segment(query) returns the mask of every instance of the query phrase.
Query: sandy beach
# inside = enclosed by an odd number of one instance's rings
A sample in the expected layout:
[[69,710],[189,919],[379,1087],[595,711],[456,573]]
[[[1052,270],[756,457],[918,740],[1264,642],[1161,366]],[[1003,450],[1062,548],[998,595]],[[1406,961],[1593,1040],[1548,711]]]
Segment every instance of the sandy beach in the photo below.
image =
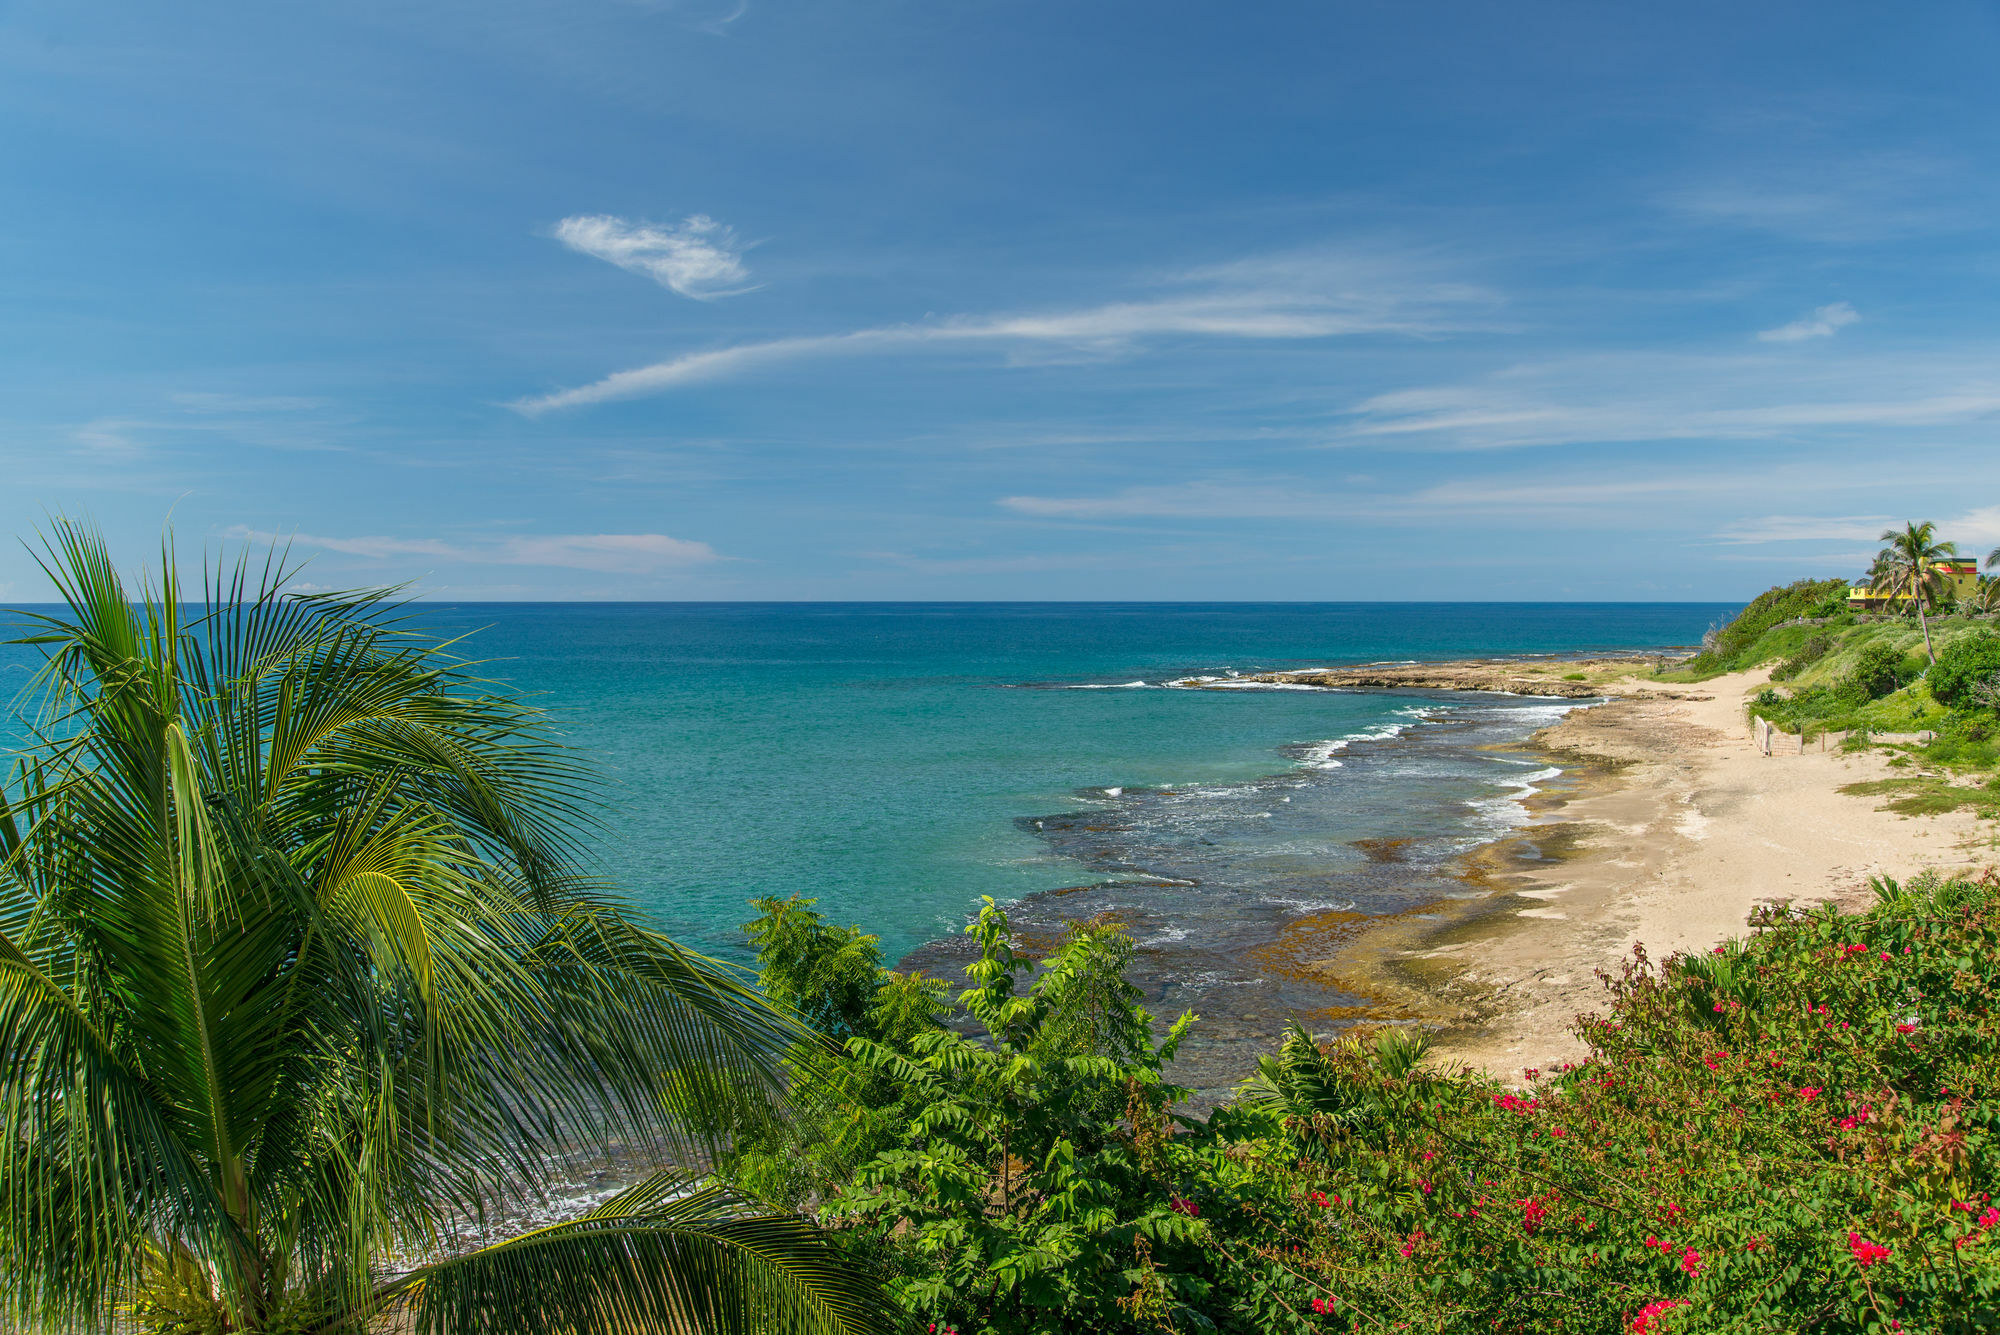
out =
[[1538,823],[1467,858],[1467,898],[1432,906],[1343,943],[1321,966],[1325,975],[1378,1000],[1383,1016],[1422,1021],[1439,1030],[1439,1055],[1507,1077],[1576,1056],[1582,1049],[1568,1030],[1572,1017],[1602,1004],[1599,970],[1616,972],[1637,945],[1657,959],[1675,951],[1704,950],[1743,930],[1754,907],[1770,901],[1866,903],[1871,875],[1906,878],[1926,869],[1974,871],[2000,862],[1995,826],[1966,811],[1913,818],[1881,809],[1883,799],[1841,793],[1842,786],[1897,774],[1882,752],[1763,755],[1743,717],[1743,700],[1768,677],[1762,669],[1668,690],[1636,677],[1610,684],[1611,703],[1577,710],[1535,739],[1566,772],[1532,803]]

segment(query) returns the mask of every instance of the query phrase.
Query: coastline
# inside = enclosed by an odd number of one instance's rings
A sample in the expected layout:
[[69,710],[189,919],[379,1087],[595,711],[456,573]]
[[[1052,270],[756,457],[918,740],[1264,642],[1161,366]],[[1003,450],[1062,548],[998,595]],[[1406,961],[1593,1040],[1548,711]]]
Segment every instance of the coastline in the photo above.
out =
[[1840,792],[1840,787],[1895,775],[1880,752],[1763,756],[1743,719],[1743,698],[1769,679],[1763,669],[1713,679],[1692,690],[1664,690],[1632,677],[1606,684],[1607,704],[1577,710],[1534,736],[1534,744],[1565,773],[1527,801],[1536,822],[1472,851],[1463,858],[1463,880],[1477,893],[1389,921],[1337,944],[1314,968],[1326,980],[1372,998],[1378,1020],[1419,1022],[1438,1031],[1437,1056],[1506,1076],[1573,1058],[1583,1049],[1568,1029],[1574,1015],[1599,1009],[1605,997],[1597,972],[1615,972],[1639,945],[1653,958],[1706,949],[1742,931],[1760,903],[1866,903],[1871,875],[1906,878],[1926,869],[1975,871],[2000,861],[1994,827],[1965,811],[1909,817],[1884,810],[1879,799]]
[[1699,698],[1704,687],[1687,690],[1631,677],[1636,665],[1657,666],[1677,660],[1670,654],[1651,652],[1535,657],[1518,656],[1424,662],[1388,663],[1264,672],[1225,680],[1197,679],[1173,684],[1208,689],[1229,689],[1251,684],[1310,686],[1346,690],[1445,690],[1581,700],[1601,698],[1613,684],[1628,693],[1668,699]]

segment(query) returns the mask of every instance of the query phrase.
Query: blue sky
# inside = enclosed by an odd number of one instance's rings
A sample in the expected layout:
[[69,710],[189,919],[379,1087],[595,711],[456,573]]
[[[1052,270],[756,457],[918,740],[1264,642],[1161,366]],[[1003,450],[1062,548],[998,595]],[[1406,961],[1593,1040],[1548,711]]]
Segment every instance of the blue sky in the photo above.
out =
[[[284,533],[323,586],[410,580],[449,598],[1735,598],[1805,574],[1858,574],[1885,524],[1921,516],[1980,553],[2000,542],[1999,12],[1989,5],[1257,4],[582,0],[171,6],[17,0],[0,18],[0,534],[29,535],[54,510],[95,516],[126,560],[144,559],[169,515],[184,550]],[[46,590],[24,550],[0,543],[0,596],[33,600]]]

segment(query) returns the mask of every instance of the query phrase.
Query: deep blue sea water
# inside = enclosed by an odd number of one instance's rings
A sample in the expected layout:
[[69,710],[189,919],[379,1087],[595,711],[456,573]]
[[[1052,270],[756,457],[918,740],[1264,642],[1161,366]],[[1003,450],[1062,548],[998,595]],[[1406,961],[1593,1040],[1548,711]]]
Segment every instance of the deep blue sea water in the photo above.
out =
[[[1687,646],[1733,608],[1704,604],[424,604],[421,621],[440,633],[476,632],[467,651],[542,704],[604,775],[603,867],[659,926],[701,949],[742,958],[739,930],[754,895],[813,896],[830,917],[878,932],[889,960],[962,928],[982,895],[1022,902],[1023,921],[1110,911],[1128,920],[1156,966],[1149,990],[1171,1010],[1256,983],[1249,955],[1290,917],[1335,906],[1388,911],[1429,890],[1419,873],[1519,817],[1516,798],[1540,761],[1506,750],[1560,714],[1560,705],[1496,696],[1160,687],[1167,680],[1309,665]],[[1414,849],[1386,870],[1354,841],[1406,837]],[[27,650],[0,648],[0,691],[27,680]],[[1250,1008],[1258,1027],[1298,997]],[[1090,892],[1050,898],[1036,893],[1082,886]]]

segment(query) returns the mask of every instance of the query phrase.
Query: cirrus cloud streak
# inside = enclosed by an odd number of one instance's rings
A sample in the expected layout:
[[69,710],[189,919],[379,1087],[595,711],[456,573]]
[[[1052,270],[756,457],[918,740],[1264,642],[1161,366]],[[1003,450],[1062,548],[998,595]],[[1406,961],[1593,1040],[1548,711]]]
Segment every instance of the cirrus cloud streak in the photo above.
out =
[[513,535],[493,540],[468,541],[384,536],[333,537],[300,533],[288,535],[257,531],[239,525],[223,534],[227,539],[286,544],[379,561],[417,557],[465,564],[551,567],[626,574],[660,574],[722,560],[708,544],[657,534],[580,534],[535,536]]
[[1126,354],[1148,339],[1309,340],[1370,333],[1423,337],[1492,327],[1489,313],[1499,300],[1490,292],[1468,284],[1434,281],[1413,260],[1310,257],[1217,267],[1181,276],[1176,294],[1068,310],[977,316],[861,329],[837,334],[779,338],[690,353],[603,377],[589,384],[516,400],[508,406],[527,416],[655,394],[686,386],[723,380],[776,365],[819,358],[981,346],[1080,352],[1100,357]]

